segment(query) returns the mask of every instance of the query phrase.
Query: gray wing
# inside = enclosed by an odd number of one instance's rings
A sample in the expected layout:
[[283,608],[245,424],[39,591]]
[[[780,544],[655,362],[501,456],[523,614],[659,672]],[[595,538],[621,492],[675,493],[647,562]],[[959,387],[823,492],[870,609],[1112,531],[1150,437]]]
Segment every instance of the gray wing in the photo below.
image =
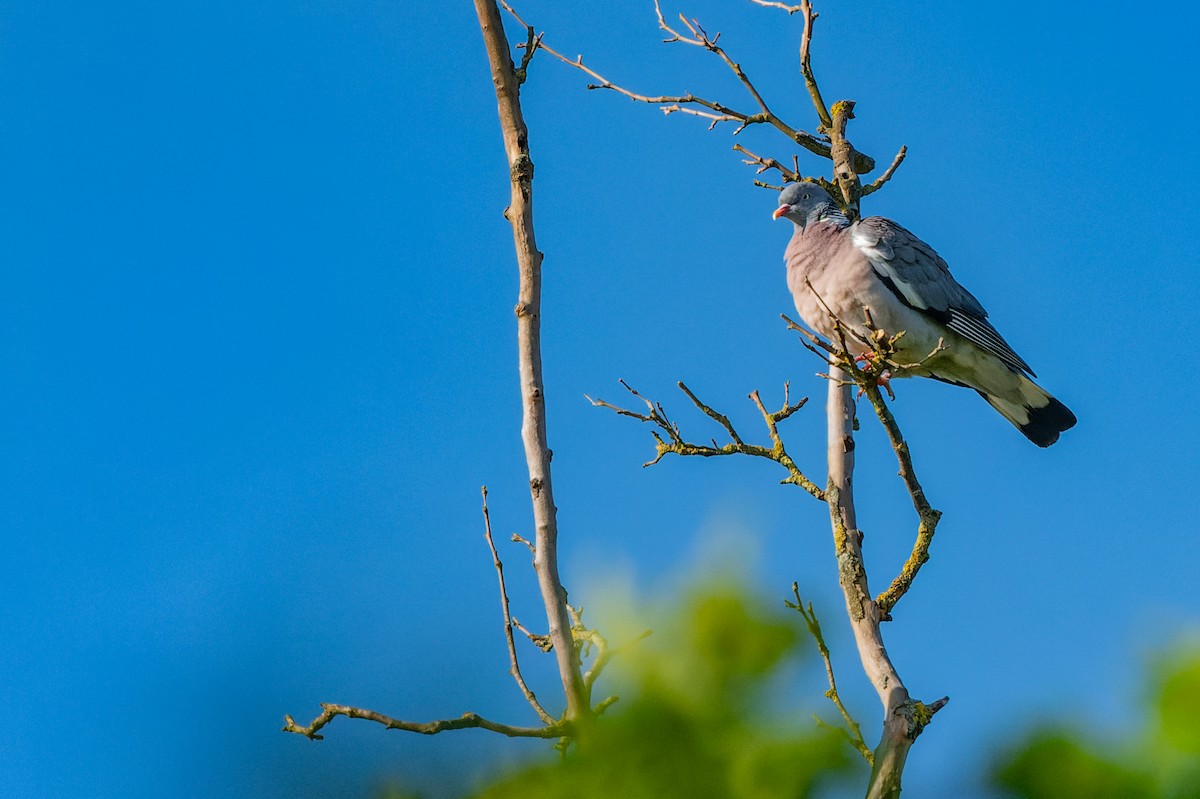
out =
[[881,217],[870,217],[857,222],[851,229],[851,238],[855,246],[869,261],[880,280],[906,305],[925,314],[998,358],[1015,371],[1035,376],[1031,368],[1008,344],[987,319],[987,312],[975,297],[955,281],[945,261],[928,245],[900,225]]

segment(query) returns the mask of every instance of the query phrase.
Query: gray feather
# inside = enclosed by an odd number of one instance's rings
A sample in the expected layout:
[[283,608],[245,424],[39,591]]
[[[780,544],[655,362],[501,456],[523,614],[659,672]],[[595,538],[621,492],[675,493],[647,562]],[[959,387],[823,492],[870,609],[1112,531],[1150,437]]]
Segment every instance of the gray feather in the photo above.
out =
[[979,301],[953,278],[945,261],[928,245],[897,223],[881,217],[869,217],[850,227],[851,238],[856,247],[868,260],[878,276],[891,291],[909,307],[925,312],[940,323],[994,355],[1015,371],[1033,376],[1033,370],[1009,345],[987,319],[988,314]]

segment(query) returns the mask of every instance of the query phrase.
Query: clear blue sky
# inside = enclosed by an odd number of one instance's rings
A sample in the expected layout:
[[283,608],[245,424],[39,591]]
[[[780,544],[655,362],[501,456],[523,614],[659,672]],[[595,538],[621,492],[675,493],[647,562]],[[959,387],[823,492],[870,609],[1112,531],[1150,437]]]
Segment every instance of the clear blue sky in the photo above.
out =
[[[319,744],[277,732],[285,711],[309,719],[321,701],[351,702],[415,720],[475,711],[521,723],[533,720],[508,680],[491,564],[480,534],[478,486],[488,483],[498,532],[529,531],[515,364],[515,271],[503,209],[508,187],[490,79],[470,2],[96,2],[60,0],[0,6],[0,433],[0,688],[6,715],[0,762],[9,796],[356,796],[394,776],[423,787],[466,784],[543,746],[470,733],[426,739],[340,719]],[[1197,431],[1192,337],[1196,322],[1195,12],[1189,4],[1061,3],[1036,8],[933,0],[912,4],[823,2],[813,60],[829,99],[856,98],[855,144],[885,162],[904,143],[910,160],[864,210],[893,217],[935,246],[1080,423],[1049,451],[1032,447],[972,393],[933,383],[902,382],[896,404],[930,497],[945,513],[930,565],[886,632],[897,664],[916,696],[954,698],[913,752],[908,785],[914,795],[969,795],[979,753],[1037,717],[1061,712],[1110,724],[1129,722],[1146,653],[1200,624],[1195,498]],[[565,581],[603,619],[604,586],[620,583],[649,598],[670,591],[707,552],[733,546],[762,590],[781,599],[796,578],[823,610],[851,705],[874,728],[876,701],[859,677],[841,616],[824,510],[762,464],[669,461],[646,471],[647,431],[589,407],[583,393],[619,399],[618,377],[667,402],[697,435],[713,432],[672,389],[679,378],[757,434],[746,392],[823,394],[813,360],[783,330],[777,314],[791,310],[780,258],[789,233],[721,130],[583,88],[582,75],[539,57],[523,97],[535,147],[538,237],[546,256],[545,357]],[[647,93],[689,90],[748,103],[711,55],[661,43],[648,2],[604,10],[533,0],[520,6],[556,47]],[[785,116],[812,127],[794,64],[798,20],[736,1],[674,0],[721,38]],[[878,583],[910,546],[913,519],[874,429],[861,442],[860,510]],[[816,402],[787,428],[795,455],[821,476],[822,419]],[[532,623],[540,615],[519,547],[507,549],[516,613]],[[781,139],[747,130],[745,144],[789,158]],[[546,697],[555,685],[546,663],[527,669]]]

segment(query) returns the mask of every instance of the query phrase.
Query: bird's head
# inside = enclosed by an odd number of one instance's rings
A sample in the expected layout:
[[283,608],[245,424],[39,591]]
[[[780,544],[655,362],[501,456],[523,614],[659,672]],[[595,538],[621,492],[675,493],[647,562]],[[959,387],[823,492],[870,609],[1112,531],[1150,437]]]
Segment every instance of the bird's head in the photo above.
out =
[[779,205],[772,215],[774,219],[786,217],[802,229],[819,220],[827,220],[843,221],[845,217],[829,193],[818,184],[806,182],[789,183],[780,194]]

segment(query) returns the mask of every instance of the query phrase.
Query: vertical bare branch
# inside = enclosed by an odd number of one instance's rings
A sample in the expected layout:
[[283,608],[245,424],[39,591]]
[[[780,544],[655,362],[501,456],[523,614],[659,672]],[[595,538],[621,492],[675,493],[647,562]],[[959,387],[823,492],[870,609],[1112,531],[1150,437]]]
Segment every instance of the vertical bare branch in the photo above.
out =
[[819,89],[811,65],[811,43],[815,21],[818,15],[814,11],[810,0],[803,0],[799,8],[803,13],[804,24],[801,37],[800,54],[800,62],[801,70],[804,80],[820,122],[819,132],[825,131],[833,125],[832,118]]
[[854,441],[853,435],[854,405],[852,394],[853,380],[839,367],[831,364],[827,406],[829,481],[826,491],[838,565],[839,581],[845,596],[848,614],[863,668],[885,708],[884,737],[875,752],[868,799],[899,796],[901,773],[911,741],[902,734],[897,741],[893,734],[897,712],[909,699],[908,693],[889,657],[881,635],[880,620],[868,586],[861,550],[862,535],[857,526],[853,495]]
[[565,594],[558,573],[556,508],[554,504],[546,426],[540,338],[541,282],[542,253],[537,250],[533,222],[532,187],[534,168],[530,153],[527,128],[522,114],[519,97],[519,82],[496,0],[474,0],[489,59],[511,179],[511,200],[505,215],[512,227],[520,277],[519,297],[517,306],[519,365],[523,412],[522,435],[528,468],[535,527],[535,567],[566,700],[566,719],[576,721],[590,717],[591,709],[582,675],[579,655],[573,641]]
[[853,495],[854,437],[854,404],[851,392],[856,382],[840,365],[831,363],[828,402],[828,441],[829,483],[826,491],[839,569],[839,578],[864,672],[876,690],[885,711],[882,737],[875,751],[867,799],[897,799],[900,795],[901,778],[908,752],[924,727],[949,699],[944,697],[928,705],[912,699],[888,655],[880,626],[886,614],[871,596],[861,550],[862,532],[857,529]]
[[845,210],[852,221],[859,217],[859,200],[862,194],[861,184],[855,165],[857,152],[846,137],[847,122],[854,117],[855,102],[850,100],[841,100],[834,104],[832,111],[832,123],[829,129],[831,144],[831,155],[833,162],[835,180],[840,188]]

